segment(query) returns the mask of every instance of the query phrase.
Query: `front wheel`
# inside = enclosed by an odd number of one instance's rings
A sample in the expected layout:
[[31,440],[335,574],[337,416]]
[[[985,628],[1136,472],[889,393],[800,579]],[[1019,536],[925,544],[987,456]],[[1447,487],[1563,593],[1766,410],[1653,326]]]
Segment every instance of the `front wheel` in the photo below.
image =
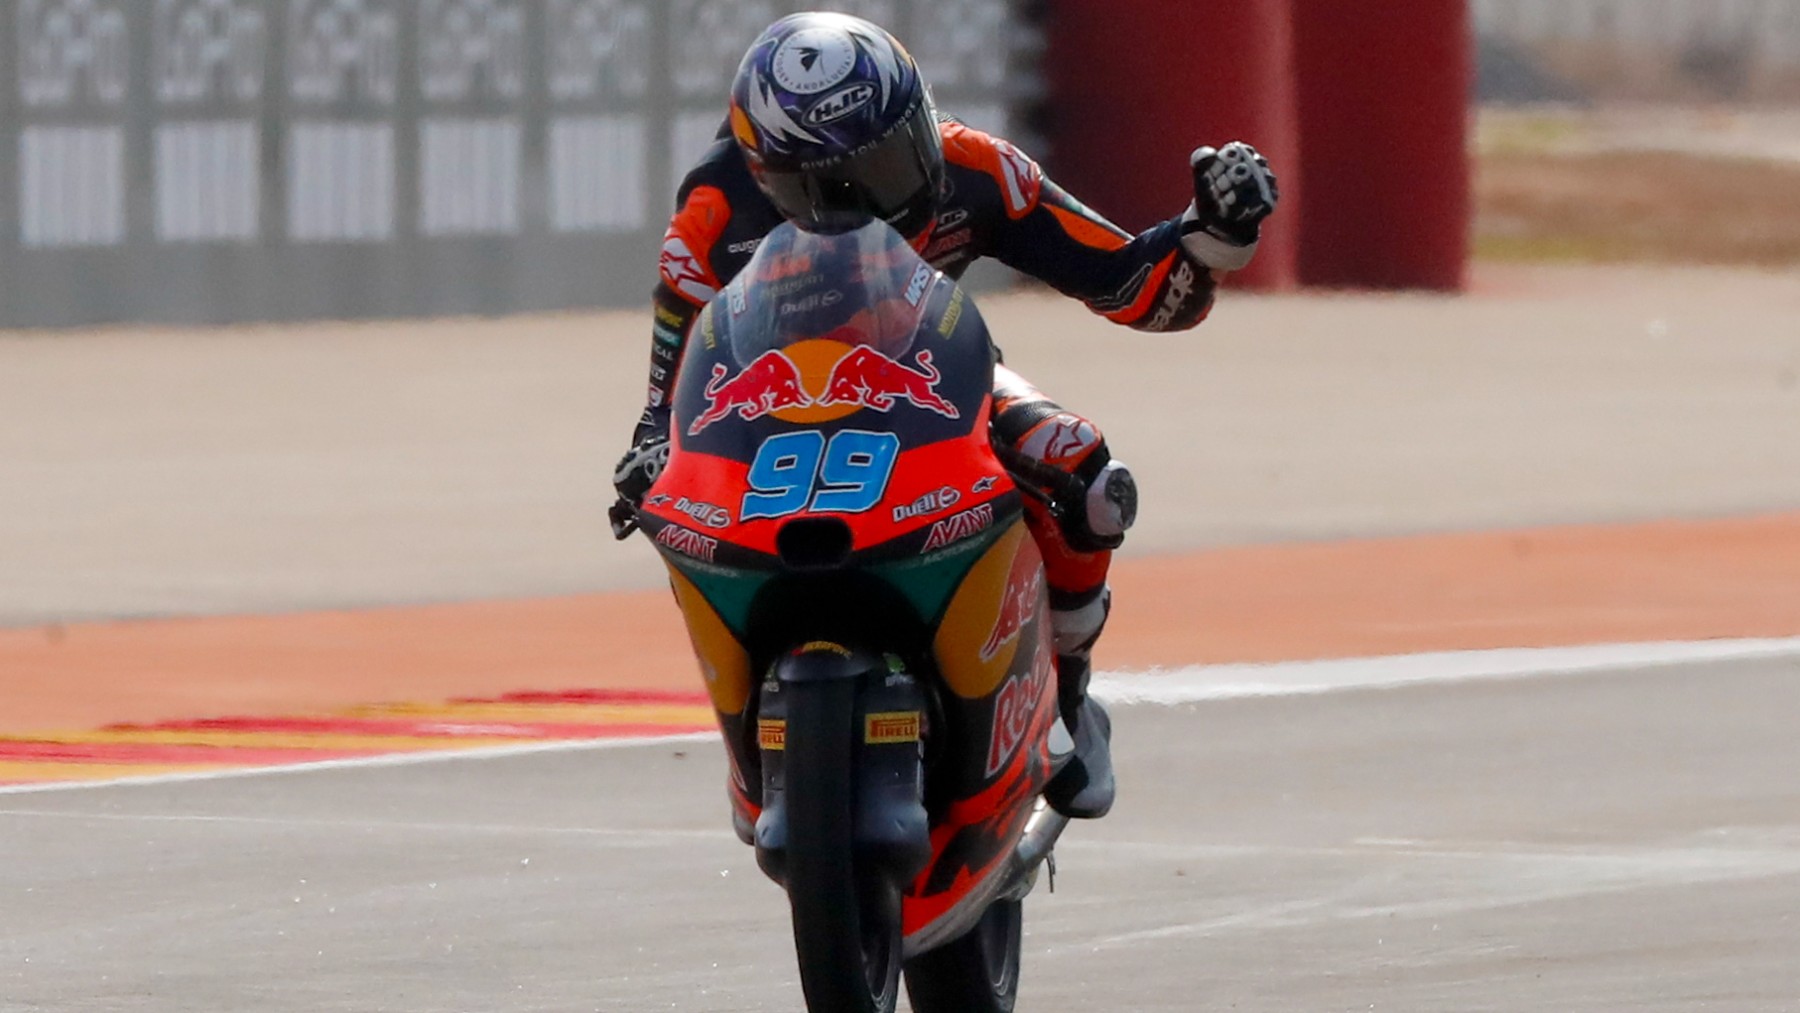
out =
[[1012,1013],[1016,1000],[1022,944],[1022,902],[1015,900],[994,901],[971,931],[943,946],[920,955],[905,965],[906,988],[915,1013]]
[[784,684],[787,712],[785,773],[788,832],[787,884],[802,987],[810,1013],[892,1013],[897,1002],[902,950],[900,890],[856,861],[853,842],[854,781],[857,722],[857,681],[849,678]]

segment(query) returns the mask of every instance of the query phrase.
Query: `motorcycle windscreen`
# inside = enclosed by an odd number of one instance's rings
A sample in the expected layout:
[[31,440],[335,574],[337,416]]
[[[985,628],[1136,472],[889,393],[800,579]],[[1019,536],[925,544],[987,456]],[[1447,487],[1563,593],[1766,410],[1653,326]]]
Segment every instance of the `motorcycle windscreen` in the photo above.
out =
[[[953,282],[931,268],[887,224],[871,219],[862,227],[838,233],[814,233],[784,223],[766,237],[751,260],[697,320],[675,394],[674,419],[684,446],[729,456],[729,443],[753,443],[773,427],[732,426],[769,419],[788,424],[832,422],[868,411],[883,416],[886,428],[918,429],[925,442],[966,433],[987,387],[990,354],[984,329],[978,341],[955,341],[963,300]],[[958,308],[945,334],[937,329],[953,302]],[[730,436],[708,440],[706,434],[722,431]]]
[[834,233],[807,232],[787,223],[770,233],[746,267],[702,313],[689,336],[671,414],[675,442],[668,470],[654,491],[677,497],[667,505],[647,500],[648,514],[658,516],[660,506],[707,508],[707,525],[732,528],[729,540],[751,547],[773,546],[774,531],[761,524],[802,514],[842,516],[852,529],[859,549],[939,520],[953,504],[966,508],[1006,488],[984,436],[994,354],[985,326],[959,287],[927,264],[889,225],[872,219],[862,227]]

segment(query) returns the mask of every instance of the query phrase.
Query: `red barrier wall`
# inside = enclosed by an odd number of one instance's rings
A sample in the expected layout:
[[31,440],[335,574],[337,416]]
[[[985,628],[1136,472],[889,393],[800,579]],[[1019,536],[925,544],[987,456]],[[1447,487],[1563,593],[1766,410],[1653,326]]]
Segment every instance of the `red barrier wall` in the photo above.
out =
[[1185,155],[1197,144],[1244,139],[1266,152],[1281,181],[1283,204],[1267,226],[1257,261],[1230,283],[1269,289],[1302,284],[1344,287],[1459,289],[1465,273],[1469,210],[1469,166],[1465,145],[1473,46],[1465,0],[1051,0],[1045,65],[1051,94],[1048,169],[1067,189],[1134,231],[1176,213],[1192,196]]
[[1181,212],[1194,196],[1187,157],[1198,144],[1244,139],[1267,154],[1280,179],[1283,205],[1266,227],[1257,258],[1248,269],[1231,277],[1230,284],[1263,288],[1291,287],[1295,283],[1301,180],[1305,173],[1298,146],[1294,79],[1290,71],[1288,0],[1057,0],[1050,6],[1045,66],[1051,93],[1047,171],[1075,196],[1134,232]]
[[1304,237],[1298,258],[1303,284],[1344,287],[1461,289],[1465,277],[1470,207],[1466,128],[1472,73],[1472,40],[1466,0],[1292,0],[1303,174],[1307,180]]

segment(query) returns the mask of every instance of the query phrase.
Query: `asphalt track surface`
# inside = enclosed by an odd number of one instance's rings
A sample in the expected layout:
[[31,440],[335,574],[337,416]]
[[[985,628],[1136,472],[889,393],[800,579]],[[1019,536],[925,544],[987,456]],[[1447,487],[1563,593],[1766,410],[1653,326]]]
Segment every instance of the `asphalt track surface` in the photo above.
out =
[[[615,546],[603,525],[611,468],[641,407],[650,334],[639,312],[477,320],[0,336],[0,627],[120,617],[287,611],[660,587],[665,579],[646,540]],[[1143,505],[1126,554],[1152,555],[1219,545],[1800,510],[1800,277],[1791,272],[1484,270],[1471,296],[1223,296],[1211,319],[1190,333],[1132,333],[1045,292],[983,299],[982,311],[1014,367],[1106,430],[1111,447],[1139,474]]]
[[[1058,890],[1030,898],[1021,1011],[1145,1010],[1778,1011],[1800,1009],[1800,740],[1800,662],[1793,657],[1504,679],[1118,708],[1122,803],[1105,822],[1074,827],[1059,848]],[[1,1011],[757,1011],[800,1008],[783,899],[724,826],[721,755],[701,740],[212,780],[0,795]]]
[[[1031,898],[1022,1010],[1800,1011],[1800,662],[1781,656],[1476,680],[1119,707],[1116,738],[1125,793],[1115,814],[1064,838],[1057,892]],[[703,739],[175,782],[0,792],[0,1011],[493,1010],[792,1010],[800,1008],[783,901],[727,829],[719,749]],[[572,317],[514,322],[0,339],[0,626],[556,595],[656,583],[647,546],[614,549],[597,526],[607,470],[639,384],[646,340],[638,317]],[[1145,479],[1146,518],[1132,550],[1144,557],[1221,544],[1785,511],[1800,508],[1800,286],[1792,277],[1712,272],[1491,276],[1470,299],[1236,299],[1198,337],[1133,337],[1042,296],[994,301],[1012,363],[1102,422]],[[1771,559],[1749,586],[1790,594],[1796,565]],[[1092,341],[1118,351],[1097,366]]]

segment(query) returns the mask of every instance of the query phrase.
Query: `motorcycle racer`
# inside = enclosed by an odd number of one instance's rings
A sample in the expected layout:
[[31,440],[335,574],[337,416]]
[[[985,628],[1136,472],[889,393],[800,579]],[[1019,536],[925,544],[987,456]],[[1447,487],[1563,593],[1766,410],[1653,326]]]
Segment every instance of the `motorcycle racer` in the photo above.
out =
[[[660,256],[647,407],[613,479],[622,501],[614,510],[615,527],[629,518],[667,461],[671,394],[689,327],[708,302],[741,270],[766,234],[784,220],[818,228],[849,214],[873,214],[891,224],[932,266],[955,278],[979,257],[990,256],[1087,304],[1093,311],[1136,330],[1171,331],[1195,327],[1210,310],[1219,274],[1247,266],[1256,249],[1261,223],[1278,204],[1277,178],[1257,150],[1242,142],[1196,149],[1190,159],[1196,196],[1183,212],[1133,237],[1088,208],[1048,179],[1036,163],[1008,142],[938,115],[917,65],[899,42],[875,24],[842,14],[811,12],[784,17],[765,29],[749,49],[735,78],[726,126],[682,184]],[[1075,757],[1045,791],[1051,805],[1069,817],[1104,816],[1114,799],[1108,714],[1087,695],[1092,650],[1107,619],[1109,559],[1135,518],[1137,494],[1132,476],[1091,421],[1067,410],[1003,365],[995,365],[993,430],[996,451],[1027,493],[1027,523],[1045,558],[1063,718],[1075,740]]]

